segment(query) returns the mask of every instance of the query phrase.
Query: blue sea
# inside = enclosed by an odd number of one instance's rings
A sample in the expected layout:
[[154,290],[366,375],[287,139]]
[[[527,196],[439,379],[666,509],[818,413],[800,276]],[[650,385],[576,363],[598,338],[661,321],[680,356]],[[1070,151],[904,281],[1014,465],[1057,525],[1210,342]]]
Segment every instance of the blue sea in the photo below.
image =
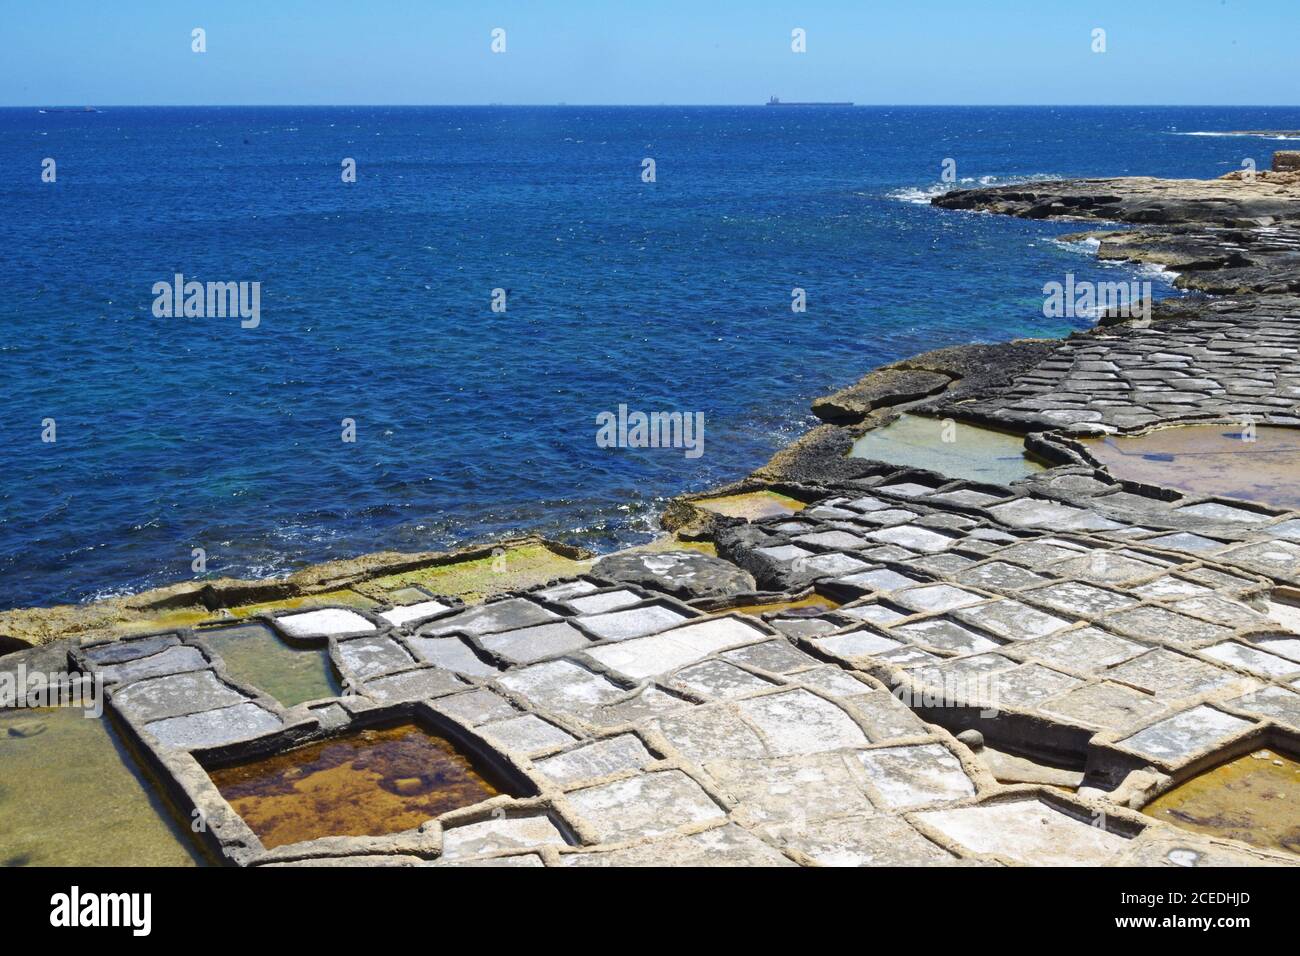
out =
[[[313,562],[384,549],[424,551],[530,530],[602,550],[648,538],[665,498],[743,476],[813,424],[808,401],[886,362],[941,345],[1065,334],[1089,321],[1044,319],[1042,285],[1050,280],[1142,278],[1132,267],[1096,264],[1087,250],[1055,240],[1081,226],[939,211],[925,204],[950,157],[961,185],[1087,175],[1218,176],[1287,144],[1262,138],[1186,135],[1226,130],[1300,127],[1300,110],[1235,108],[915,108],[777,109],[755,108],[105,108],[95,114],[0,109],[0,609],[86,600],[191,578],[192,548],[205,549],[208,575],[276,576]],[[237,317],[156,317],[153,287],[179,273],[188,280],[260,282],[260,324],[243,329]],[[596,415],[628,409],[704,413],[704,450],[598,448]],[[807,312],[791,312],[794,287],[806,289]],[[342,159],[356,160],[356,182],[342,182]],[[43,159],[55,159],[56,182],[41,182]],[[506,312],[492,311],[493,289],[505,289]],[[644,158],[655,159],[655,183],[642,182]],[[354,420],[356,441],[341,441],[343,419]]]

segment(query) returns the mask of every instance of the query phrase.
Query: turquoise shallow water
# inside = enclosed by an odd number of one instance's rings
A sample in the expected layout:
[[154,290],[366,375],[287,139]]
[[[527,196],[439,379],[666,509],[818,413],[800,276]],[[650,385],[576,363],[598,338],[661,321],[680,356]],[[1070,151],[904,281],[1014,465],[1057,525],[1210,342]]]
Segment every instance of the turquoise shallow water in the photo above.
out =
[[[427,549],[529,528],[601,548],[644,537],[664,497],[745,474],[808,426],[808,400],[884,362],[939,345],[1064,333],[1083,324],[1042,318],[1043,282],[1130,274],[1051,240],[1079,227],[943,212],[922,203],[948,156],[964,180],[1076,175],[1219,175],[1252,155],[1263,168],[1277,142],[1177,135],[1198,130],[1300,127],[1297,110],[1185,109],[343,108],[111,109],[88,115],[0,109],[0,163],[32,174],[0,180],[0,608],[74,600],[191,577],[191,548],[206,549],[208,574],[268,575],[314,561],[384,548]],[[248,330],[231,318],[155,318],[152,287],[179,272],[200,280],[261,281],[261,325]],[[705,453],[597,447],[595,416],[619,408],[704,412]],[[340,182],[341,158],[357,159],[357,183]],[[791,313],[791,288],[807,289],[808,312]],[[42,158],[56,158],[58,182],[40,183]],[[642,158],[656,159],[657,183],[641,182]],[[492,289],[507,289],[507,312],[490,310]],[[356,420],[357,442],[340,441],[342,419]],[[45,418],[56,420],[57,443],[40,441]]]

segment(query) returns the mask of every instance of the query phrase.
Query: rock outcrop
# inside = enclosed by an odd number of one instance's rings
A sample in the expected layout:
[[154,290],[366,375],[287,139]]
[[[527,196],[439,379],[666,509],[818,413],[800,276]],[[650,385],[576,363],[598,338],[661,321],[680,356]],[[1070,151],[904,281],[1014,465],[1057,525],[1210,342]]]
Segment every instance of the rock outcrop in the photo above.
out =
[[955,191],[933,198],[932,204],[941,208],[986,211],[1032,219],[1061,218],[1094,219],[1141,224],[1182,224],[1201,223],[1234,226],[1266,225],[1282,221],[1300,219],[1300,192],[1292,173],[1269,174],[1260,172],[1249,179],[1236,172],[1229,178],[1206,180],[1176,180],[1139,177],[1054,181]]

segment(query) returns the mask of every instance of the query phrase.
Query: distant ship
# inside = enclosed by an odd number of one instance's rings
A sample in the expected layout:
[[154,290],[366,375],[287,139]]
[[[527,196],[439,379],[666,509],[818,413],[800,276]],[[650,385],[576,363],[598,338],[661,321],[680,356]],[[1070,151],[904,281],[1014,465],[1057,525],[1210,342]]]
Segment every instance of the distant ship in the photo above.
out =
[[37,111],[41,113],[96,113],[100,111],[90,106],[79,108],[42,108]]
[[855,105],[851,102],[783,102],[777,96],[772,96],[769,100],[766,105],[770,107],[849,107]]

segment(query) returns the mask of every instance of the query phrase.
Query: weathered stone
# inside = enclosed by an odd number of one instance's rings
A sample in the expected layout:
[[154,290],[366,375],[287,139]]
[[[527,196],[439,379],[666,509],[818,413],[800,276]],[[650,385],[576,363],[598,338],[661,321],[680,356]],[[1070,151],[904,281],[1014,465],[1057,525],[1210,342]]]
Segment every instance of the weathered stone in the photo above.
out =
[[821,420],[834,424],[852,424],[862,421],[866,414],[874,409],[916,400],[943,391],[953,381],[949,375],[930,371],[890,369],[882,369],[869,374],[853,386],[814,400],[812,410]]
[[362,681],[391,672],[411,667],[415,662],[410,653],[395,640],[388,637],[362,637],[339,642],[336,647],[341,668],[355,680]]
[[565,866],[650,867],[675,866],[700,867],[747,867],[794,866],[792,862],[756,837],[733,825],[725,825],[687,836],[659,840],[614,851],[567,854],[562,858]]
[[113,706],[139,721],[149,721],[231,706],[246,701],[246,696],[223,682],[211,671],[200,671],[146,679],[133,683],[114,692],[111,697]]
[[574,743],[575,738],[564,730],[532,714],[526,714],[502,721],[484,724],[479,727],[479,731],[504,749],[523,755],[530,755]]
[[622,734],[617,736],[589,743],[563,753],[535,761],[536,768],[548,778],[563,786],[604,777],[617,772],[642,768],[654,759],[637,737],[631,734]]
[[491,634],[480,638],[482,646],[511,663],[526,663],[566,653],[588,645],[589,641],[581,632],[567,622],[558,622]]
[[428,699],[453,692],[466,686],[464,682],[448,672],[437,668],[422,668],[366,681],[361,687],[362,692],[381,703],[390,703]]
[[911,746],[886,747],[858,752],[858,756],[871,783],[880,794],[884,806],[896,810],[905,810],[936,803],[962,799],[975,795],[974,786],[956,758],[945,748],[937,744],[922,744]]
[[1219,745],[1224,739],[1250,729],[1251,723],[1210,707],[1201,705],[1162,720],[1120,741],[1120,745],[1144,756],[1163,761],[1169,764],[1179,764],[1190,757]]
[[724,560],[693,551],[666,551],[662,552],[633,552],[608,556],[597,561],[592,573],[608,580],[655,589],[686,599],[731,595],[753,591],[756,583],[749,573]]
[[982,803],[976,806],[926,811],[916,817],[923,825],[971,852],[996,856],[1017,864],[1033,866],[1096,866],[1111,862],[1129,846],[1127,839],[1064,814],[1033,798]]
[[678,769],[651,773],[568,793],[566,800],[574,811],[602,842],[612,842],[667,833],[683,825],[725,818],[725,813],[696,782]]
[[819,865],[840,867],[889,866],[931,866],[955,863],[954,856],[922,836],[902,819],[888,816],[850,816],[812,822],[798,829],[781,827],[767,829],[774,839],[779,839],[786,848],[798,851]]
[[739,618],[725,617],[691,624],[657,634],[593,648],[586,653],[611,670],[633,680],[639,680],[668,672],[701,659],[718,651],[764,638],[766,634]]
[[510,598],[470,608],[440,618],[420,628],[420,635],[433,636],[457,632],[473,635],[480,635],[543,624],[558,619],[559,615],[523,598]]
[[691,619],[689,615],[675,608],[660,604],[652,604],[639,607],[580,618],[582,625],[598,638],[606,640],[624,641],[660,632]]
[[145,725],[145,730],[154,736],[162,746],[177,749],[193,749],[218,746],[281,729],[281,721],[275,715],[253,703],[240,703],[232,706],[153,721]]
[[458,860],[513,851],[533,849],[544,845],[565,845],[567,841],[550,817],[545,814],[528,814],[503,816],[444,829],[442,860]]

